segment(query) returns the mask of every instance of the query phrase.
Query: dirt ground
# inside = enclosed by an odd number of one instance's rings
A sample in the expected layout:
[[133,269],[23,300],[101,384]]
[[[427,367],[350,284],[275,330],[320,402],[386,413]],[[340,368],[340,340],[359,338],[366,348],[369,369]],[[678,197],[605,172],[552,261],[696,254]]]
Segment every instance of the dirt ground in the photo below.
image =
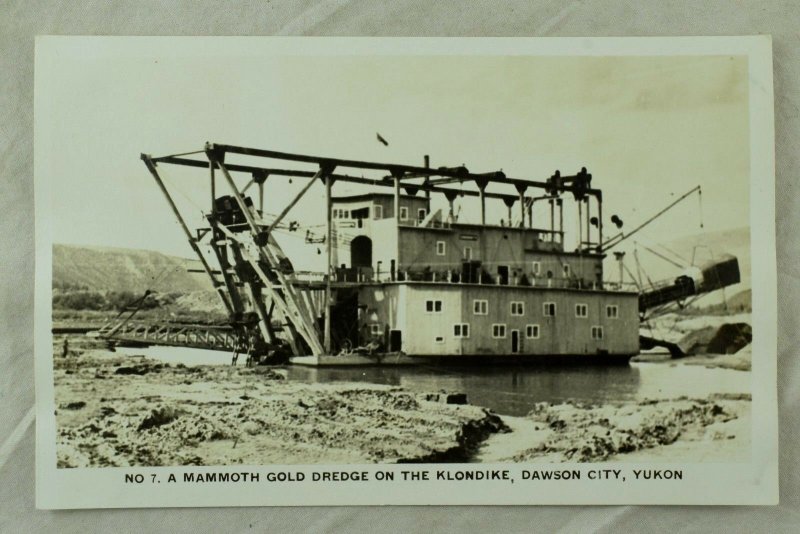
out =
[[493,433],[507,431],[500,418],[479,406],[447,404],[442,394],[414,394],[397,387],[363,384],[308,384],[286,381],[280,370],[223,366],[173,366],[141,357],[120,356],[99,347],[74,347],[67,358],[62,358],[60,340],[55,339],[55,384],[58,467],[69,467],[260,464],[371,463],[467,461],[481,442]]
[[[481,407],[445,403],[446,395],[413,393],[400,387],[355,383],[309,384],[285,380],[283,369],[171,365],[142,357],[125,356],[107,350],[102,342],[83,336],[70,336],[69,355],[62,358],[64,336],[54,338],[58,466],[63,467],[190,465],[437,462],[554,462],[745,461],[750,453],[751,405],[748,393],[694,398],[587,405],[573,402],[536,404],[526,417],[498,416]],[[751,350],[748,346],[737,354],[696,356],[662,362],[666,365],[701,365],[750,371]]]
[[502,417],[513,432],[491,438],[478,453],[478,460],[489,462],[584,462],[711,461],[746,461],[750,450],[750,398],[746,395],[715,395],[705,399],[683,399],[633,402],[597,406],[569,403],[558,404],[540,403],[526,417],[518,418]]

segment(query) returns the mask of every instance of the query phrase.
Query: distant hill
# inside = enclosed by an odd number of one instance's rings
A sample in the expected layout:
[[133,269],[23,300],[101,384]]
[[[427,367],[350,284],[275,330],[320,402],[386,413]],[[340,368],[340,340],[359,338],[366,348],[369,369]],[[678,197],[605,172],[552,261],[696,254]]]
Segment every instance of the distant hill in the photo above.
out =
[[192,292],[212,289],[210,282],[204,273],[189,273],[186,269],[200,267],[199,261],[169,256],[158,252],[143,250],[103,247],[67,245],[55,244],[53,248],[53,287],[63,289],[78,289],[82,288],[98,291],[120,291],[143,292],[148,289],[163,292]]

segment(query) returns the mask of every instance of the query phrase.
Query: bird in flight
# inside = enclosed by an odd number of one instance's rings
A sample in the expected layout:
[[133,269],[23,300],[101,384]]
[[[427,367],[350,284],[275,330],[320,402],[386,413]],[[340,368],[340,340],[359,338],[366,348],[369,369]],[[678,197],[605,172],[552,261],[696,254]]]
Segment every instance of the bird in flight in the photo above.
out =
[[387,140],[383,138],[380,134],[376,132],[377,140],[383,144],[383,145],[388,146],[389,144]]

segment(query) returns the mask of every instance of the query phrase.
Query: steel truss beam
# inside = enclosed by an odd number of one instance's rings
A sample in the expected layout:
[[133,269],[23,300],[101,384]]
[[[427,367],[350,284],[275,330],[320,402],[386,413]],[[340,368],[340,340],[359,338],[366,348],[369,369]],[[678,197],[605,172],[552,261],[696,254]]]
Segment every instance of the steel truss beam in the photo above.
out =
[[[559,185],[546,182],[507,177],[502,171],[483,173],[472,173],[464,166],[450,168],[444,167],[432,168],[389,163],[383,163],[305,155],[222,144],[206,143],[206,153],[214,153],[218,159],[228,153],[286,161],[315,164],[321,166],[382,171],[388,172],[393,177],[404,179],[438,176],[442,178],[417,185],[421,190],[446,193],[447,189],[436,187],[440,184],[471,182],[488,184],[493,183],[553,190],[558,193],[576,191],[573,183],[580,175],[559,176]],[[265,168],[242,165],[229,165],[229,169],[246,172],[264,172],[275,175],[312,177],[314,173],[299,171]],[[373,185],[394,186],[391,180],[372,180],[344,175],[336,175],[336,180]],[[165,156],[154,159],[161,162],[192,166],[198,161],[176,156]],[[602,195],[599,189],[585,188],[584,193],[596,196]],[[519,195],[505,195],[494,193],[491,198],[517,198]],[[491,197],[488,192],[485,197]]]

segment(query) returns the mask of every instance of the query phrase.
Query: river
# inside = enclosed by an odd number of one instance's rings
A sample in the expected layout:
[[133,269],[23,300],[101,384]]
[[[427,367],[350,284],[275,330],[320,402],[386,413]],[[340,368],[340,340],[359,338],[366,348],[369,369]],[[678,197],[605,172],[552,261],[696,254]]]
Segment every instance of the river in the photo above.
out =
[[[520,366],[506,365],[493,367],[479,366],[445,366],[316,368],[287,365],[288,379],[306,382],[363,382],[401,386],[414,391],[440,391],[466,393],[471,404],[488,407],[500,414],[519,416],[527,414],[536,402],[560,402],[568,400],[596,403],[650,399],[676,398],[681,396],[705,397],[713,393],[737,393],[750,392],[750,373],[735,370],[683,365],[668,361],[659,363],[633,362],[629,365],[601,366]],[[132,355],[143,355],[173,364],[199,365],[230,364],[230,355],[222,352],[170,347],[155,347],[144,348],[117,348],[119,352]],[[245,358],[240,358],[238,364],[243,366]]]

